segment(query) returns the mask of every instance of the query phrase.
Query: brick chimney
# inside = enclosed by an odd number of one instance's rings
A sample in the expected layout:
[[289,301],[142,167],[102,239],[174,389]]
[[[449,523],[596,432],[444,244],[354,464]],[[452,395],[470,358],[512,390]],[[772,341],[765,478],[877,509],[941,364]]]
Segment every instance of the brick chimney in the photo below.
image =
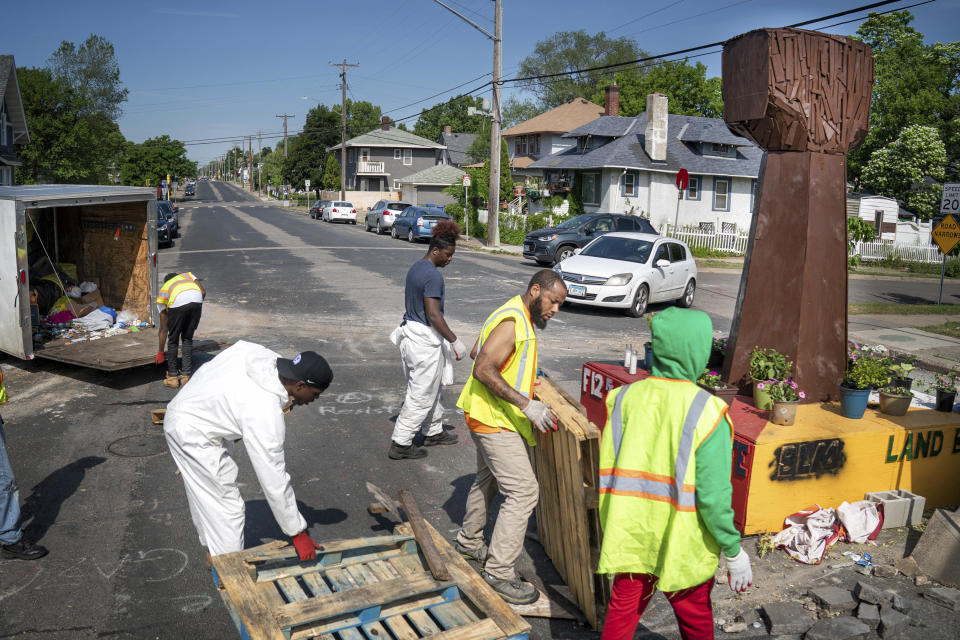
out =
[[443,133],[448,135],[452,133],[452,126],[450,125],[445,125],[443,129]]
[[661,93],[652,93],[647,95],[646,104],[645,151],[652,160],[661,162],[666,161],[668,117],[668,97]]
[[605,85],[605,104],[604,115],[609,116],[619,116],[619,102],[620,90],[617,84]]
[[381,130],[386,131],[390,130],[391,121],[388,116],[381,116]]

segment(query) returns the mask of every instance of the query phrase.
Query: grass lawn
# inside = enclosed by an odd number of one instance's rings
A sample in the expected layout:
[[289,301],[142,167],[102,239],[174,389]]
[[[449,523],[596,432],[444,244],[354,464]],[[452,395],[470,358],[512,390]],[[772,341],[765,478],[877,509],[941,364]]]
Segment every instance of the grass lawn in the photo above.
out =
[[915,305],[892,303],[853,303],[848,305],[848,314],[885,314],[908,315],[960,315],[960,305],[956,304],[928,305]]
[[959,338],[960,338],[960,322],[954,321],[949,321],[941,325],[934,325],[919,327],[916,328],[928,332]]

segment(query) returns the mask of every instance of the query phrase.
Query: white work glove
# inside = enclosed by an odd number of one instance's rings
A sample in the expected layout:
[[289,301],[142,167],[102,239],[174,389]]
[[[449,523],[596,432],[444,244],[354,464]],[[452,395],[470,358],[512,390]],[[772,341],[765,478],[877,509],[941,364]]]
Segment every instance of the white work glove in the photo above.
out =
[[451,344],[450,342],[451,348],[454,353],[456,360],[460,360],[468,353],[466,345],[458,338],[453,342]]
[[749,557],[741,547],[740,552],[732,558],[728,557],[724,553],[728,575],[728,583],[731,589],[735,592],[745,592],[749,586],[752,586],[752,570]]
[[546,433],[552,428],[556,431],[556,419],[553,415],[548,405],[542,402],[532,399],[531,398],[526,406],[522,411],[526,417],[530,420],[531,424],[541,432]]

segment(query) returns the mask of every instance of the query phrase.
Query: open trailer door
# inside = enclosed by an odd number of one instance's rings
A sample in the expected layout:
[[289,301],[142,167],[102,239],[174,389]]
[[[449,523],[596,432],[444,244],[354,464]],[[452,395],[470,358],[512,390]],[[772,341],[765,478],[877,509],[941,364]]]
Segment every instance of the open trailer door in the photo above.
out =
[[30,314],[30,304],[28,289],[26,285],[27,261],[23,209],[17,207],[17,202],[12,200],[0,200],[0,351],[21,358],[31,358],[30,349],[32,344]]

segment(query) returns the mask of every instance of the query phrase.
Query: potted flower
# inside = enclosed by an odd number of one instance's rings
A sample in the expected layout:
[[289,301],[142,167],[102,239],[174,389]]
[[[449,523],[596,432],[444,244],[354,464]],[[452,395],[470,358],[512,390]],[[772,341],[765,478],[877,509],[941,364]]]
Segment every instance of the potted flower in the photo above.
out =
[[713,337],[712,342],[710,356],[707,364],[708,368],[715,369],[721,368],[726,354],[727,344],[728,338]]
[[781,354],[774,349],[766,349],[759,347],[754,347],[749,353],[749,374],[754,383],[754,402],[756,407],[761,410],[771,410],[772,402],[765,390],[768,383],[792,377],[792,363],[785,355]]
[[914,379],[908,375],[916,368],[911,364],[912,358],[900,363],[892,364],[890,367],[892,377],[891,380],[891,386],[904,388],[910,391]]
[[771,398],[773,405],[770,419],[774,424],[788,426],[794,424],[799,401],[806,397],[804,392],[800,390],[796,382],[789,378],[779,380],[770,380],[765,387]]
[[948,412],[952,411],[956,396],[956,389],[957,375],[954,371],[945,376],[938,374],[935,375],[933,384],[928,391],[936,391],[936,403],[935,407],[937,411]]
[[852,359],[852,363],[839,383],[841,394],[841,407],[843,416],[852,419],[861,419],[866,409],[868,397],[871,389],[885,386],[889,380],[890,372],[886,359],[874,355],[860,354]]
[[895,383],[879,389],[879,402],[881,412],[888,415],[899,416],[905,415],[912,401],[912,394],[909,388],[896,385]]
[[697,381],[698,385],[712,394],[720,398],[730,405],[738,392],[738,388],[723,381],[719,372],[715,370],[706,369]]

